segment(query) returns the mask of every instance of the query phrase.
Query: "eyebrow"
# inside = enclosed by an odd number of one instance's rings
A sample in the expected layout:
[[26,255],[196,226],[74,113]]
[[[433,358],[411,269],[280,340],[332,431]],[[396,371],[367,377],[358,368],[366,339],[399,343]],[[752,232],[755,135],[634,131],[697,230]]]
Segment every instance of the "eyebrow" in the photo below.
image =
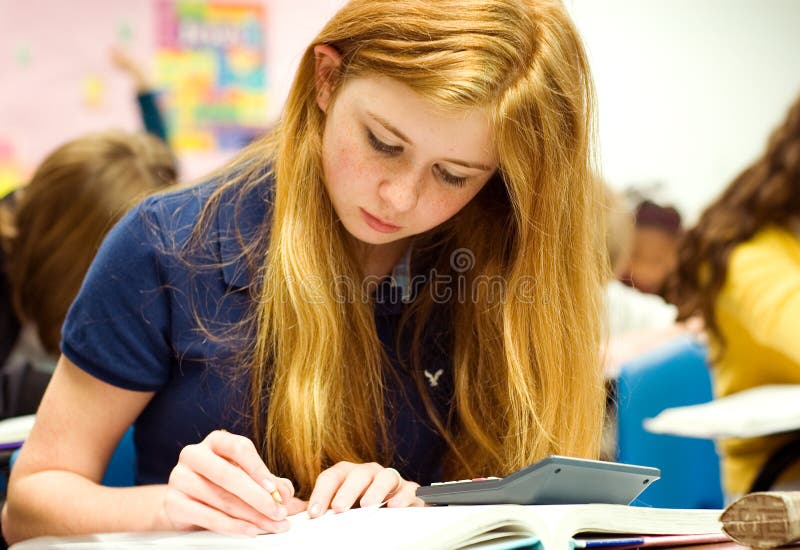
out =
[[[409,138],[393,125],[378,115],[367,110],[367,114],[379,123],[387,130],[409,145],[413,145],[413,142]],[[474,163],[456,159],[443,159],[444,161],[469,168],[487,171],[492,171],[493,169],[486,165],[479,163]]]

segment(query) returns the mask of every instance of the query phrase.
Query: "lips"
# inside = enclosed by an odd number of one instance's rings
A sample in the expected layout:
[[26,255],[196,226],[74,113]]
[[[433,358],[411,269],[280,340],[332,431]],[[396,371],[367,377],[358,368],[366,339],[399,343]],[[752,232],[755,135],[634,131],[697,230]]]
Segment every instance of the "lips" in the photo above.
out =
[[372,215],[362,208],[359,209],[364,220],[370,227],[379,232],[386,233],[392,233],[400,230],[402,227],[389,223]]

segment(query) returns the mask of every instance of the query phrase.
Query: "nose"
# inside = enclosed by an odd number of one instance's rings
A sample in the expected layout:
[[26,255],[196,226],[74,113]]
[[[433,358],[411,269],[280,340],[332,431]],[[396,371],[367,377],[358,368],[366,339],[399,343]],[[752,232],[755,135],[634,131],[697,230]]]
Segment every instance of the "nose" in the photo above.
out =
[[408,212],[414,209],[418,201],[423,179],[421,175],[417,172],[409,169],[402,172],[394,172],[388,175],[381,184],[379,188],[379,196],[393,212],[400,213]]

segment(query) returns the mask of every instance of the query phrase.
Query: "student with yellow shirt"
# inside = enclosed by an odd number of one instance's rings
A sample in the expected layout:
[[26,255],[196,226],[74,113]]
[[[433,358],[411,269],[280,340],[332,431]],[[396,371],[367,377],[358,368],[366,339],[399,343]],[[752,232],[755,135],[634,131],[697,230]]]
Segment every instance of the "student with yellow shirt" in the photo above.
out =
[[[672,298],[679,307],[679,318],[701,313],[709,330],[715,395],[721,397],[763,384],[800,384],[800,101],[798,97],[781,126],[774,131],[763,155],[734,180],[720,197],[704,211],[698,223],[686,236],[682,244],[678,272],[672,283]],[[746,492],[769,457],[792,436],[786,435],[766,438],[724,440],[721,444],[724,489],[729,497]],[[797,463],[786,470],[777,482],[783,488],[800,487],[800,460],[799,456]]]

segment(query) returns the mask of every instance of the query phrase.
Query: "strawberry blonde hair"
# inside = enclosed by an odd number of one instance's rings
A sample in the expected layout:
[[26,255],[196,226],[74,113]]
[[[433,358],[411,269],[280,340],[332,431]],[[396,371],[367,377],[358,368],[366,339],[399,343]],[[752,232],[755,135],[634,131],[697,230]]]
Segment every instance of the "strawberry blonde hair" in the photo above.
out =
[[[321,139],[326,117],[316,103],[314,44],[328,44],[340,53],[343,59],[334,86],[368,74],[395,78],[435,104],[448,109],[490,108],[493,140],[500,167],[483,191],[449,222],[415,239],[416,254],[434,250],[433,265],[440,274],[463,275],[476,291],[470,299],[446,304],[455,390],[450,417],[440,419],[428,402],[431,420],[448,443],[444,475],[458,479],[488,473],[503,475],[552,453],[595,458],[598,454],[605,398],[599,353],[599,308],[601,289],[608,270],[603,244],[602,198],[593,173],[592,139],[594,96],[587,60],[579,35],[561,3],[551,0],[354,0],[345,5],[327,24],[303,55],[280,122],[271,135],[244,151],[227,169],[228,179],[215,195],[216,202],[227,187],[244,184],[243,192],[265,183],[265,162],[275,183],[271,228],[261,243],[248,243],[248,251],[258,264],[253,311],[248,323],[253,343],[243,362],[251,382],[252,435],[271,469],[296,480],[301,495],[308,495],[321,470],[341,460],[359,462],[391,460],[384,396],[386,356],[376,332],[373,304],[358,300],[342,301],[333,288],[307,285],[307,281],[363,280],[323,183]],[[421,378],[421,341],[431,318],[441,307],[425,289],[404,314],[404,324],[416,333],[410,359],[415,377]],[[457,250],[468,250],[475,262],[467,274],[454,269],[449,258]],[[479,281],[499,278],[507,290],[504,300],[497,300]]]

